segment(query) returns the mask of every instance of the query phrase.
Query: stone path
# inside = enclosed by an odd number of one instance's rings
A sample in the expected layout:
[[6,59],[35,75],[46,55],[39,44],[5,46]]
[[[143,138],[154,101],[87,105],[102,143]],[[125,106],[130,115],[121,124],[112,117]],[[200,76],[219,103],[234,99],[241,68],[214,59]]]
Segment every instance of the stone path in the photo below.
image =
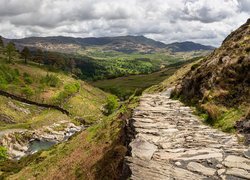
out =
[[132,172],[131,179],[150,180],[159,180],[178,179],[182,180],[215,179],[228,179],[232,180],[245,179],[250,179],[250,163],[248,147],[238,143],[238,138],[234,135],[224,133],[205,125],[194,115],[189,107],[185,107],[181,102],[169,99],[169,91],[162,94],[150,95],[143,95],[139,106],[135,109],[132,121],[136,135],[130,144],[132,156],[127,156],[126,160],[129,167]]

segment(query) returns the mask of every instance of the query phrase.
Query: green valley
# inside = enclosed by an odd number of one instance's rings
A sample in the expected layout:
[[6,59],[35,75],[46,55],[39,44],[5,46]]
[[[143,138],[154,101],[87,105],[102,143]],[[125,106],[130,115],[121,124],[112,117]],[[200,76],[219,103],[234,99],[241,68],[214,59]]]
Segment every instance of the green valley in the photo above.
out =
[[133,75],[111,79],[100,80],[92,82],[90,82],[92,85],[97,87],[103,90],[111,93],[116,95],[117,96],[122,100],[127,99],[133,94],[135,93],[139,95],[146,89],[154,85],[158,84],[172,75],[180,68],[186,65],[196,61],[200,59],[200,57],[196,57],[198,58],[193,58],[189,60],[184,61],[180,61],[176,60],[175,63],[167,65],[159,71],[147,74]]

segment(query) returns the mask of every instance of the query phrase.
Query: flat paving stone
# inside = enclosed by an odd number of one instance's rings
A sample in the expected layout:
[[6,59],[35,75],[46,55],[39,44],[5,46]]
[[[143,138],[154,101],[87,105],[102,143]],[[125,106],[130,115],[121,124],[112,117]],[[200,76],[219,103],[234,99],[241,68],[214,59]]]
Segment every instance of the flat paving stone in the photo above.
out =
[[215,174],[216,170],[211,168],[206,167],[202,165],[199,163],[194,162],[190,162],[187,166],[187,169],[191,171],[197,172],[208,176],[213,176]]
[[126,156],[126,161],[132,173],[130,178],[137,180],[158,180],[179,179],[177,180],[193,179],[197,180],[202,179],[250,179],[250,166],[249,151],[248,147],[238,142],[238,138],[234,135],[225,133],[203,124],[201,120],[192,113],[192,109],[184,105],[180,102],[169,98],[170,92],[166,92],[157,94],[145,94],[141,97],[139,106],[135,109],[132,117],[136,134],[130,144],[132,156]]

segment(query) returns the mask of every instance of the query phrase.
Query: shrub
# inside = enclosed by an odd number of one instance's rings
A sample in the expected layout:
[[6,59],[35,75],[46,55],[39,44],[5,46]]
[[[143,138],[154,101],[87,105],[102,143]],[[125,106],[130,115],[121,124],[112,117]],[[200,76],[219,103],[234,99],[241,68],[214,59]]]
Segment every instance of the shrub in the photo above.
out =
[[107,97],[107,102],[105,106],[105,111],[106,109],[105,113],[106,115],[110,115],[111,114],[118,108],[119,104],[117,100],[117,97],[112,95],[111,95]]
[[102,90],[110,92],[110,93],[115,95],[121,99],[119,100],[125,100],[129,98],[129,96],[133,94],[134,92],[133,90],[121,88],[116,86],[113,87],[101,88]]
[[248,54],[250,51],[250,46],[249,46],[245,48],[245,50]]
[[67,94],[70,94],[78,92],[80,88],[80,84],[78,83],[73,83],[65,85],[64,90]]
[[214,119],[218,119],[219,115],[220,117],[221,112],[219,108],[217,108],[219,107],[215,105],[210,103],[206,103],[208,104],[205,104],[202,106],[206,111],[211,118]]
[[234,47],[235,48],[239,48],[241,46],[239,44],[235,44]]
[[0,71],[0,88],[3,89],[7,88],[8,83],[5,78],[5,77],[2,76]]
[[7,66],[1,64],[0,67],[0,75],[1,83],[9,84],[15,82],[13,81],[17,81],[19,76],[19,71],[16,69],[14,69],[14,70],[10,68]]
[[238,59],[238,63],[242,63],[245,57],[246,56],[240,56]]
[[216,120],[215,127],[220,128],[222,131],[227,132],[235,132],[235,125],[236,121],[237,121],[244,115],[244,111],[241,110],[243,109],[239,109],[231,108],[233,109],[228,109]]
[[19,70],[17,69],[12,70],[15,72],[12,72],[16,75],[14,76],[20,76]]
[[1,146],[0,147],[0,162],[5,160],[6,158],[7,160],[7,149],[5,147]]
[[61,104],[65,99],[69,97],[73,94],[78,92],[80,88],[80,84],[78,83],[69,83],[71,84],[67,84],[64,86],[64,90],[58,94],[58,96],[54,99],[56,100],[54,100],[56,104]]
[[199,67],[199,66],[198,62],[197,64],[192,65],[191,69],[192,71]]
[[222,55],[219,59],[219,64],[222,64],[223,62],[223,57]]
[[25,87],[21,89],[22,94],[28,98],[34,95],[34,92],[30,87],[26,86]]
[[57,87],[59,84],[60,80],[56,75],[50,74],[48,74],[44,77],[43,78],[42,76],[41,83],[48,85],[47,86],[53,87]]
[[24,80],[26,84],[32,84],[32,82],[33,82],[31,77],[28,73],[24,73],[23,76]]

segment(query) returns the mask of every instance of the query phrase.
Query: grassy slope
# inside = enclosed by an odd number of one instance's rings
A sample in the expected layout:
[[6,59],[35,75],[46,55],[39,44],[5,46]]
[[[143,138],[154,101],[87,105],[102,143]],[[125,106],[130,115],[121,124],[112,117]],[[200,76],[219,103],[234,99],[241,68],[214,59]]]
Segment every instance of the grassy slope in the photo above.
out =
[[165,80],[160,83],[156,85],[154,85],[146,89],[143,93],[154,93],[161,92],[176,85],[178,82],[179,81],[184,77],[186,73],[190,71],[191,67],[198,63],[202,58],[198,58],[194,61],[190,61],[192,62],[188,63],[175,71],[174,74],[173,74],[165,79]]
[[[54,74],[60,79],[60,83],[59,87],[54,88],[52,87],[45,87],[43,91],[37,94],[33,97],[30,97],[36,99],[36,101],[40,101],[52,104],[56,104],[57,103],[53,100],[64,90],[64,86],[70,84],[79,83],[80,87],[79,91],[68,98],[64,99],[62,104],[58,104],[64,107],[76,106],[79,102],[79,98],[83,98],[81,99],[85,103],[81,103],[81,107],[85,110],[88,111],[92,111],[94,110],[92,106],[96,106],[98,102],[98,105],[105,103],[105,100],[106,94],[101,91],[98,89],[92,87],[86,83],[82,81],[76,80],[73,78],[69,76],[62,73],[51,73]],[[37,77],[46,76],[47,72],[42,69],[33,66],[29,66],[20,64],[15,64],[13,68],[15,68],[19,69],[20,73],[27,72],[29,73],[31,77],[35,77],[35,79],[40,79]],[[34,84],[30,87],[36,89],[38,85]],[[79,113],[81,114],[76,113],[75,115],[77,115],[81,116],[83,114]],[[98,113],[97,111],[94,113],[100,114],[100,110]],[[15,95],[19,93],[14,91]]]
[[[3,88],[4,90],[16,95],[24,97],[37,102],[41,102],[51,104],[55,104],[60,106],[68,110],[72,115],[70,118],[79,117],[92,122],[98,120],[103,117],[101,109],[106,102],[107,94],[98,89],[93,87],[82,81],[76,80],[72,78],[68,75],[58,72],[50,72],[43,68],[33,64],[22,64],[18,58],[15,64],[6,64],[3,55],[2,58],[0,56],[0,64],[3,68],[3,65],[7,70],[7,72],[14,71],[18,70],[18,75],[16,75],[13,81],[7,83]],[[33,106],[28,106],[6,98],[1,97],[0,105],[1,113],[9,116],[17,122],[17,124],[5,124],[1,123],[1,128],[6,128],[29,127],[37,121],[43,121],[39,119],[48,120],[47,116],[54,121],[57,119],[69,119],[69,117],[65,117],[62,113],[55,111],[54,113],[51,109],[50,111]],[[45,77],[48,74],[52,74],[59,78],[59,83],[56,87],[52,87],[45,85],[41,83],[41,79]],[[65,85],[71,85],[77,84],[81,85],[78,91],[72,94],[71,93],[67,96],[61,98],[59,103],[56,101],[61,93],[65,91]],[[13,102],[16,106],[25,108],[31,111],[31,114],[28,115],[22,112],[15,111],[15,110],[7,104]],[[33,95],[27,96],[23,93],[23,89],[27,87],[34,92],[31,94]],[[27,73],[31,82],[27,83],[24,79],[23,73]],[[61,118],[54,118],[59,117]]]

